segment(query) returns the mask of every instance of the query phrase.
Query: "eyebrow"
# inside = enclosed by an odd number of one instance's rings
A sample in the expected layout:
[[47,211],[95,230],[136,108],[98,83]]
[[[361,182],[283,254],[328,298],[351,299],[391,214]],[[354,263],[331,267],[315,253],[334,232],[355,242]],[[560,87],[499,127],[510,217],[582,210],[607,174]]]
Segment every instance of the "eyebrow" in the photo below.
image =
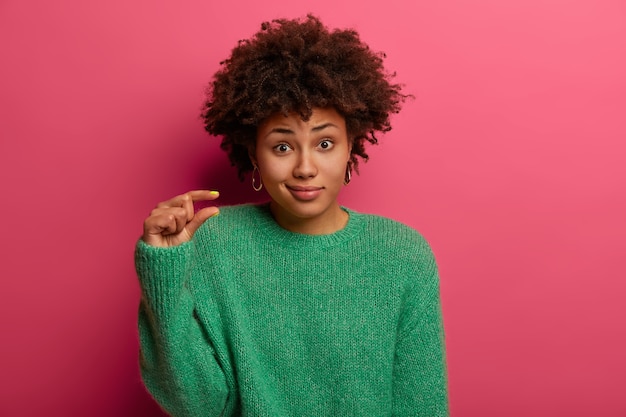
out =
[[316,132],[323,130],[329,127],[333,127],[337,128],[338,127],[334,124],[329,122],[321,125],[316,126],[311,129],[311,131]]
[[[280,127],[279,127],[271,129],[265,136],[266,137],[273,133],[286,134],[294,134],[294,131],[288,128]],[[332,127],[339,128],[334,124],[329,122],[316,126],[315,126],[310,130],[313,132],[317,132],[321,131],[330,127]]]

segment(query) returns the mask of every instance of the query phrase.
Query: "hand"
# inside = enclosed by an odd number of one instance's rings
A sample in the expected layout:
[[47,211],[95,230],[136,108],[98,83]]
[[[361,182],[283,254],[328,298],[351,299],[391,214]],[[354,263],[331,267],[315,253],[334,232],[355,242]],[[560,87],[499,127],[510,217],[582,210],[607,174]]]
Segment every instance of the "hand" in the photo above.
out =
[[167,247],[176,246],[186,242],[190,241],[195,232],[207,219],[216,215],[219,213],[219,209],[213,206],[201,209],[194,214],[194,202],[199,201],[213,200],[219,197],[219,193],[215,191],[199,190],[195,190],[175,197],[169,200],[159,203],[144,222],[144,232],[142,237],[143,241],[150,245],[160,247]]

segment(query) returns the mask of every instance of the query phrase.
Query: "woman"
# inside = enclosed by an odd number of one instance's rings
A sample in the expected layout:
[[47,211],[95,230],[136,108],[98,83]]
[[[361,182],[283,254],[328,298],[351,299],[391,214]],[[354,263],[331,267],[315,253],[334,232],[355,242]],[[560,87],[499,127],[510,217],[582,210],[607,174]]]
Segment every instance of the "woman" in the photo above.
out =
[[384,70],[381,55],[372,53],[353,30],[330,31],[311,15],[305,20],[279,20],[266,24],[252,39],[240,42],[214,78],[203,115],[207,131],[222,138],[222,145],[241,176],[251,170],[254,189],[266,188],[271,200],[268,204],[210,207],[194,212],[194,202],[218,198],[216,191],[192,191],[159,204],[144,223],[144,233],[136,249],[136,263],[142,291],[139,319],[142,379],[157,402],[172,416],[440,416],[448,414],[444,344],[436,264],[427,242],[413,229],[383,217],[361,214],[338,205],[337,196],[343,185],[349,183],[358,158],[367,159],[364,142],[377,142],[373,132],[390,130],[389,114],[398,111],[405,97]]

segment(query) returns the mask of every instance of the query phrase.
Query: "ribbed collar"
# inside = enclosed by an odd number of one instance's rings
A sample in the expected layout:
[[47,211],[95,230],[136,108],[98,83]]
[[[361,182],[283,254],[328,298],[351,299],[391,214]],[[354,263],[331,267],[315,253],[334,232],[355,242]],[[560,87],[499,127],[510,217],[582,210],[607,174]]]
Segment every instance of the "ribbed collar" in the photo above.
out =
[[341,209],[348,213],[349,217],[346,227],[331,234],[315,235],[292,232],[283,228],[274,220],[269,207],[269,203],[253,206],[258,212],[258,216],[255,216],[258,222],[258,231],[266,236],[269,242],[287,249],[292,249],[301,250],[307,247],[319,249],[320,248],[335,246],[352,239],[364,231],[365,220],[363,215],[359,213],[342,206]]

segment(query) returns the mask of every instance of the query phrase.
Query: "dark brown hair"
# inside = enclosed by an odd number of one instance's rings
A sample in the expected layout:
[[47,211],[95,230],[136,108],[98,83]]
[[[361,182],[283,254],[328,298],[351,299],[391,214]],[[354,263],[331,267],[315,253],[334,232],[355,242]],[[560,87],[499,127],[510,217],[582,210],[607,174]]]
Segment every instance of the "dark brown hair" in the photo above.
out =
[[358,33],[352,29],[330,31],[315,17],[310,15],[304,20],[289,20],[281,19],[263,23],[259,32],[249,39],[240,41],[229,58],[223,61],[208,89],[208,97],[202,113],[205,128],[211,135],[222,136],[221,148],[227,152],[231,163],[237,167],[240,178],[253,167],[247,152],[255,147],[257,126],[266,118],[278,112],[285,114],[296,112],[306,121],[311,116],[313,108],[332,107],[345,118],[348,135],[352,143],[350,169],[358,167],[357,156],[368,159],[364,146],[365,142],[377,143],[376,131],[385,132],[391,129],[389,115],[399,111],[406,96],[401,93],[401,85],[390,83],[394,75],[386,72],[383,66],[384,54],[374,52],[360,40]]

